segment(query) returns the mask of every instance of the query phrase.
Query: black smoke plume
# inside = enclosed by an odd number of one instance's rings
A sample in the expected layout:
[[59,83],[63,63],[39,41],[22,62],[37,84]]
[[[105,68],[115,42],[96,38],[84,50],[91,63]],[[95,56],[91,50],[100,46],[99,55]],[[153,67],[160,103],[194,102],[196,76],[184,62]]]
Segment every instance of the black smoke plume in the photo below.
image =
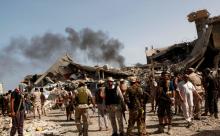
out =
[[[67,52],[75,56],[79,54],[83,54],[89,61],[96,63],[101,63],[105,64],[107,63],[117,65],[123,68],[124,64],[124,56],[120,55],[120,51],[124,48],[123,44],[119,41],[117,39],[111,38],[108,35],[101,31],[94,31],[88,28],[83,29],[78,32],[72,28],[69,27],[65,29],[67,36],[59,34],[53,33],[48,32],[43,35],[39,36],[35,36],[29,39],[22,37],[15,38],[11,39],[9,45],[1,49],[0,50],[0,58],[1,56],[0,63],[1,66],[0,71],[0,81],[4,80],[5,77],[11,76],[10,73],[16,70],[21,71],[25,69],[30,69],[28,70],[34,69],[43,65],[51,65],[51,61],[55,60],[63,54]],[[83,59],[77,61],[81,62]],[[20,72],[15,72],[18,74]]]

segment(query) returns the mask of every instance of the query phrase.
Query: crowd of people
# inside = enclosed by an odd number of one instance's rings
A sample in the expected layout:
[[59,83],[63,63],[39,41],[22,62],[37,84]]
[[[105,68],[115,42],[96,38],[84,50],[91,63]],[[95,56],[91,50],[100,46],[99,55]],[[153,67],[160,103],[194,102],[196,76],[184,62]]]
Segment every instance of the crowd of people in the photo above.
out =
[[[55,91],[60,89],[63,92],[56,98],[59,109],[65,106],[67,121],[73,120],[72,115],[75,114],[75,120],[79,134],[79,136],[88,136],[89,118],[89,109],[98,109],[98,125],[100,131],[110,129],[109,124],[110,121],[112,132],[112,136],[132,136],[135,123],[137,123],[138,133],[139,136],[144,136],[149,135],[146,130],[146,104],[151,102],[151,108],[150,112],[157,112],[158,120],[158,133],[164,133],[165,125],[169,129],[165,132],[172,136],[172,120],[174,115],[181,113],[185,119],[188,127],[189,127],[193,124],[193,120],[200,120],[202,116],[210,115],[211,118],[218,119],[218,92],[220,89],[220,69],[215,74],[208,68],[201,73],[195,72],[194,68],[190,68],[185,71],[180,73],[171,73],[168,71],[163,71],[160,77],[149,76],[146,80],[142,81],[136,77],[131,77],[127,80],[123,79],[116,81],[111,77],[109,77],[105,80],[99,80],[94,95],[92,92],[86,85],[85,81],[79,81],[78,87],[72,90],[66,90],[63,88],[58,86],[54,88]],[[12,118],[12,123],[11,136],[15,135],[16,131],[21,136],[23,135],[23,125],[25,114],[33,111],[35,117],[37,112],[40,120],[42,114],[47,115],[44,106],[46,98],[43,93],[43,88],[35,88],[34,92],[23,95],[24,94],[22,89],[15,89],[14,91],[10,91],[2,97],[1,101],[2,107],[2,114],[6,115],[7,112]],[[127,131],[124,131],[124,122],[128,124]],[[127,122],[125,112],[129,112],[129,118]],[[202,112],[202,106],[206,107],[203,114]],[[203,106],[202,102],[206,103]]]

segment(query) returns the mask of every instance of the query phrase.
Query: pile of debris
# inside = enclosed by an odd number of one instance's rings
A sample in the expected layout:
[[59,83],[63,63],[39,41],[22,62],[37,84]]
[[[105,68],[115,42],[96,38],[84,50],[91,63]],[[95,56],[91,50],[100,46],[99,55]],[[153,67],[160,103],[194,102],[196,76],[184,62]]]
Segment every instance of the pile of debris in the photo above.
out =
[[1,121],[0,126],[0,135],[3,136],[8,136],[10,133],[10,129],[12,125],[12,121],[10,117],[2,117],[1,115],[0,119],[0,123]]
[[[25,120],[24,127],[24,136],[59,136],[61,135],[61,131],[58,130],[62,127],[52,122],[46,121],[34,119],[35,120]],[[12,124],[11,125],[12,122],[10,117],[1,117],[0,119],[1,124],[0,125],[0,135],[3,136],[8,136],[10,133],[10,131]]]
[[60,136],[60,133],[62,133],[58,130],[62,127],[58,125],[53,122],[46,121],[34,119],[35,120],[28,121],[24,124],[26,124],[24,130],[25,130],[24,135],[25,136],[48,136],[46,135],[55,136]]

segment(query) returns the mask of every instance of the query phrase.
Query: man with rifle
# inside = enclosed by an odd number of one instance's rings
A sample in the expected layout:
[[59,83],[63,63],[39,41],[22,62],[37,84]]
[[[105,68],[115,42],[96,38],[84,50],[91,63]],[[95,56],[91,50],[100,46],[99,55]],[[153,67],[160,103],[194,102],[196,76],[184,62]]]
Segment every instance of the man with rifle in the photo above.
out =
[[18,132],[18,136],[23,136],[23,132],[24,116],[24,99],[22,93],[19,89],[16,89],[12,92],[11,97],[10,105],[11,111],[10,115],[12,118],[12,127],[11,129],[10,136],[14,136],[16,133],[17,130]]

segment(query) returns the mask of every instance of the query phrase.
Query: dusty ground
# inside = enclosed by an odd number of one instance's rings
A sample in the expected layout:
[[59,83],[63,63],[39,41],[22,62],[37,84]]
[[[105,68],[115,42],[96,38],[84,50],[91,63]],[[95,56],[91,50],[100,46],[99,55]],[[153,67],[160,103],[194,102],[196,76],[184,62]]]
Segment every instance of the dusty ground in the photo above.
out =
[[[196,136],[220,136],[220,120],[212,119],[209,117],[204,117],[199,121],[194,121],[194,125],[189,128],[186,128],[186,124],[182,116],[174,116],[173,121],[173,135],[176,136],[184,136],[182,135],[189,136],[189,135]],[[55,111],[51,111],[45,119],[46,120],[54,122],[59,125],[62,126],[59,131],[60,131],[62,135],[69,136],[75,136],[79,135],[77,133],[76,126],[74,121],[68,122],[65,120],[64,111],[60,112],[59,110],[53,110]],[[92,123],[89,127],[89,136],[110,136],[111,134],[111,129],[108,131],[98,131],[97,116],[96,112],[94,115],[92,111],[90,113],[91,119],[91,123]],[[157,129],[158,120],[154,113],[147,113],[146,124],[147,131],[152,135],[159,136],[164,136],[168,135],[166,133],[162,134],[157,134],[155,133]],[[126,131],[127,125],[125,125],[125,133]],[[150,108],[148,105],[147,109],[149,110]],[[128,116],[127,119],[128,121]]]
[[[26,136],[41,136],[46,132],[53,133],[57,136],[78,136],[76,125],[74,121],[70,121],[68,122],[66,121],[65,112],[60,110],[51,110],[53,111],[49,111],[47,116],[42,118],[42,120],[35,119],[34,121],[30,116],[29,119],[25,121],[25,125],[24,134]],[[218,119],[213,119],[209,117],[204,117],[199,121],[194,121],[194,123],[190,128],[186,128],[186,124],[183,118],[183,117],[175,115],[173,119],[173,136],[220,136],[220,120]],[[98,131],[97,114],[90,111],[90,121],[91,123],[89,127],[89,136],[110,136],[112,132],[111,133],[111,129],[108,131]],[[167,136],[167,134],[166,133],[160,134],[156,134],[157,127],[158,121],[157,116],[153,114],[155,113],[151,113],[147,112],[146,123],[146,128],[150,135],[157,136]],[[9,135],[10,128],[4,133],[0,132],[0,136],[5,136]],[[35,131],[36,127],[37,126],[42,127],[44,131]],[[126,131],[127,125],[124,122],[125,126],[125,133]],[[148,104],[147,109],[149,111],[150,109],[149,105]],[[127,119],[128,121],[128,113],[126,113]],[[134,130],[135,133],[138,130]],[[49,135],[52,136],[54,135]]]

